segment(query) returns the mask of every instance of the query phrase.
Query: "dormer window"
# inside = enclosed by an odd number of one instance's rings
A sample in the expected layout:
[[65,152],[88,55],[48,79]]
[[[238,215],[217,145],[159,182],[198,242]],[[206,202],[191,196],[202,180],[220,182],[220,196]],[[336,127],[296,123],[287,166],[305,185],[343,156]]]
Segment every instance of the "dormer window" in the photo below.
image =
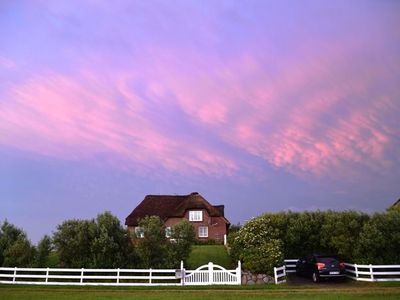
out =
[[203,212],[201,211],[189,211],[189,221],[197,222],[201,221],[199,222],[203,221]]

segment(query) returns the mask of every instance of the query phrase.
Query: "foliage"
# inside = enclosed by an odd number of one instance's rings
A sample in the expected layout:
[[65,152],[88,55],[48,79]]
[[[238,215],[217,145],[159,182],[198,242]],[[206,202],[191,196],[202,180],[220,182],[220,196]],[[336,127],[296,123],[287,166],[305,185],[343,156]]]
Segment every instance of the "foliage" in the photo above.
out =
[[142,237],[136,236],[135,244],[141,265],[144,268],[161,268],[168,264],[168,243],[167,239],[165,235],[165,225],[159,217],[155,216],[147,216],[139,221],[139,226],[143,235]]
[[180,261],[186,262],[191,252],[193,244],[195,240],[195,234],[193,225],[187,220],[184,220],[172,227],[172,231],[171,238],[174,241],[170,243],[170,247],[171,265],[175,266],[179,265]]
[[98,215],[96,219],[88,220],[68,220],[59,225],[53,237],[54,244],[59,256],[60,266],[64,267],[77,268],[87,267],[98,268],[131,267],[135,266],[135,257],[132,244],[128,232],[122,226],[117,218],[113,216],[108,212]]
[[[354,261],[358,254],[366,251],[367,246],[362,250],[357,250],[361,234],[370,218],[367,214],[351,211],[340,212],[328,211],[300,212],[286,212],[266,214],[252,220],[246,224],[236,233],[228,239],[231,250],[232,259],[242,259],[244,267],[255,272],[259,265],[263,265],[265,270],[271,272],[271,266],[279,265],[279,259],[286,258],[298,258],[313,253],[334,253],[349,261]],[[365,242],[375,240],[378,244],[382,244],[377,235],[369,239],[365,237]],[[396,244],[394,235],[391,241]],[[268,260],[263,260],[268,256],[272,257]],[[388,228],[391,233],[397,232]],[[392,224],[390,228],[398,228]]]
[[27,267],[32,266],[35,254],[35,248],[31,244],[27,237],[26,233],[12,224],[5,220],[0,227],[0,266],[9,267]]
[[338,212],[329,211],[324,214],[324,222],[321,227],[320,243],[322,248],[326,250],[327,253],[336,253],[344,260],[349,261],[353,261],[357,255],[355,245],[359,244],[360,234],[365,223],[369,220],[369,216],[363,213],[355,212],[354,211]]
[[38,243],[36,251],[35,264],[36,267],[50,267],[49,260],[49,256],[51,252],[52,248],[52,243],[51,238],[47,235],[45,235]]
[[96,226],[95,229],[95,234],[91,248],[91,252],[93,256],[93,265],[98,268],[109,268],[128,267],[132,267],[135,265],[136,259],[133,247],[131,243],[130,235],[128,233],[121,225],[119,220],[109,212],[107,212],[98,215],[95,221]]
[[179,266],[181,260],[185,261],[189,256],[195,236],[193,226],[187,221],[183,221],[172,228],[171,233],[171,241],[166,237],[164,224],[160,218],[156,216],[147,216],[139,221],[139,227],[144,236],[136,236],[135,243],[139,259],[143,268],[173,268]]
[[55,247],[59,254],[61,267],[77,268],[94,267],[92,263],[92,259],[91,246],[95,237],[96,226],[93,220],[67,220],[57,227],[57,231],[53,234],[53,240]]
[[257,273],[266,273],[271,274],[273,267],[279,264],[283,261],[283,254],[282,241],[279,239],[282,234],[273,224],[273,220],[267,214],[261,217],[253,219],[240,229],[231,247],[231,255],[234,260],[241,260],[243,263],[243,268]]
[[360,234],[359,242],[355,245],[357,254],[355,262],[359,263],[378,264],[400,264],[400,211],[396,210],[391,210],[386,213],[376,214],[366,223],[364,225]]

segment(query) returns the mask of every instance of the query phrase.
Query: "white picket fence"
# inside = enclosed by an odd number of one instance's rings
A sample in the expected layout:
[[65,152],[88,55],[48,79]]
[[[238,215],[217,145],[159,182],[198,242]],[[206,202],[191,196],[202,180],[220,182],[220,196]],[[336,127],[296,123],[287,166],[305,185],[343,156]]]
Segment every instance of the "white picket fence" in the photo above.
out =
[[195,270],[185,270],[181,262],[181,269],[84,269],[48,268],[12,268],[0,267],[0,284],[7,284],[51,285],[66,285],[121,286],[169,286],[192,285],[241,285],[241,266],[239,261],[238,267],[234,270],[227,270],[220,266],[212,263],[202,266]]
[[[345,263],[346,278],[347,277],[354,280],[361,281],[377,282],[382,281],[400,281],[400,265],[365,265]],[[275,284],[286,282],[286,277],[287,273],[291,273],[296,272],[296,263],[299,259],[285,259],[283,266],[274,268],[274,272]]]

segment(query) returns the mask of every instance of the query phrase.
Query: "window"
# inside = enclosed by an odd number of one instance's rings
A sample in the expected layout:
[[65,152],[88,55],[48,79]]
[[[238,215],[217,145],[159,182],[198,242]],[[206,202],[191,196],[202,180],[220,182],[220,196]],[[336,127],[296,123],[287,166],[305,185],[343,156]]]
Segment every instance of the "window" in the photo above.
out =
[[202,226],[198,228],[198,236],[201,237],[208,237],[208,227]]
[[168,238],[172,237],[171,236],[171,227],[166,227],[165,230],[165,236]]
[[203,216],[202,211],[189,211],[189,221],[203,221]]
[[144,238],[144,232],[142,228],[140,227],[135,227],[135,233],[137,238]]

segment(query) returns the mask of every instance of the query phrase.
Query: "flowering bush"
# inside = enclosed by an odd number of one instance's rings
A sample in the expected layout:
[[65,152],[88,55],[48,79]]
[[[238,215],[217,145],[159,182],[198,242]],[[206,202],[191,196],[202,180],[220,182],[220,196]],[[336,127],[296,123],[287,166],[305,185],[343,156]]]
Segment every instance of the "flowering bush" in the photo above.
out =
[[267,214],[261,217],[253,219],[241,228],[233,240],[231,246],[231,255],[234,259],[238,259],[242,261],[244,269],[257,273],[261,273],[272,274],[274,266],[281,264],[283,260],[282,241],[279,239],[280,233],[273,225]]

